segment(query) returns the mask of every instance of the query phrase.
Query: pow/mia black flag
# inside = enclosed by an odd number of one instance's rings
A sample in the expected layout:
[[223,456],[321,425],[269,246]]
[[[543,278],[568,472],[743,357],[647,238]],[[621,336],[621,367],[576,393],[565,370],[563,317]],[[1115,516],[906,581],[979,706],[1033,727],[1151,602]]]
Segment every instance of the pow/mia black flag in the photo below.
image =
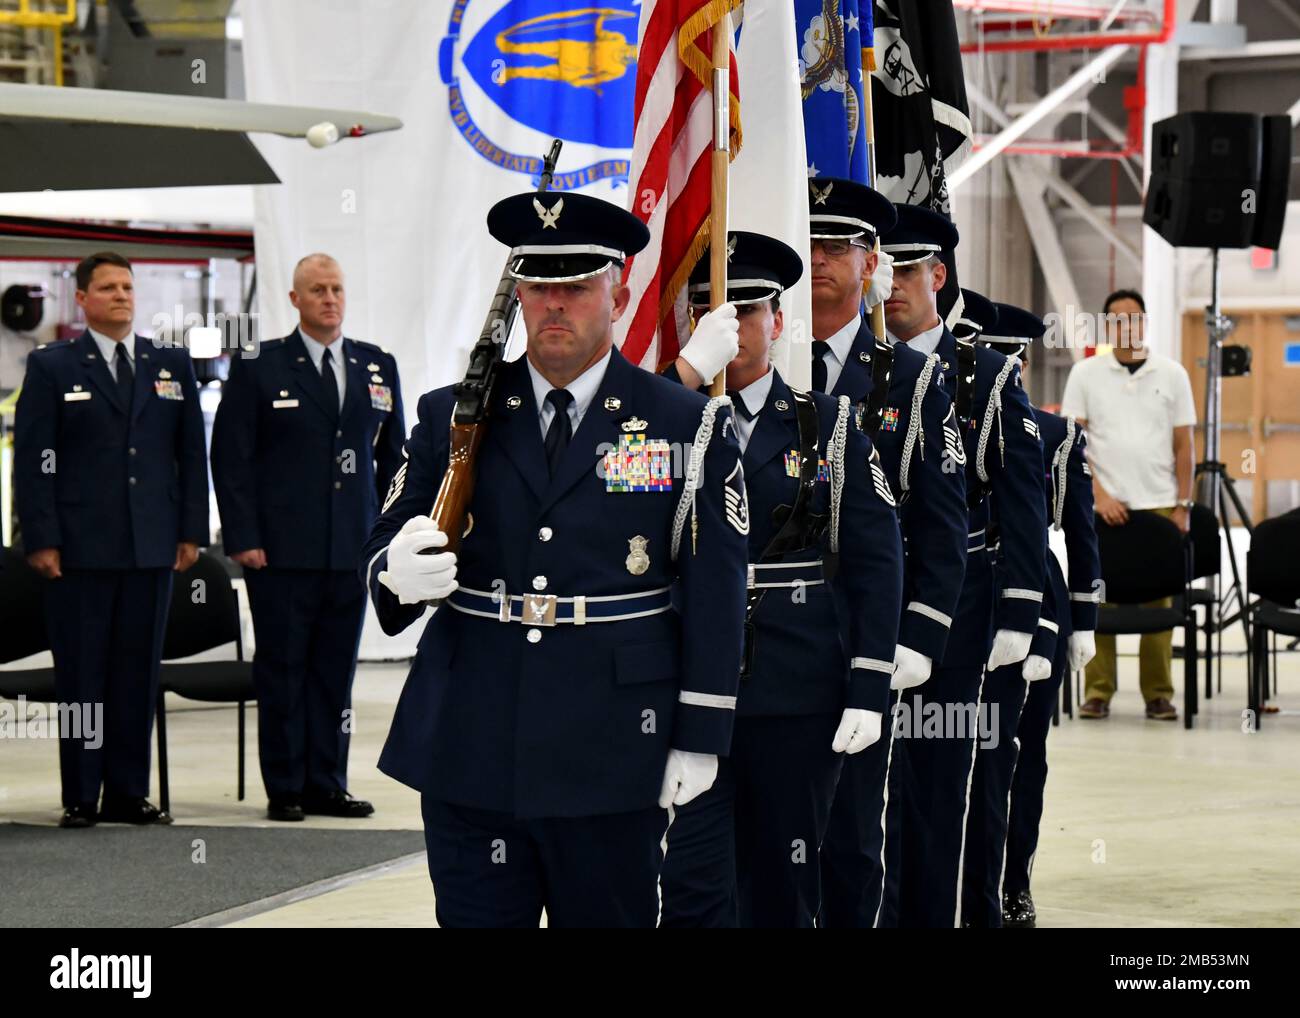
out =
[[[876,66],[872,78],[878,190],[895,202],[923,205],[952,218],[947,176],[970,154],[972,134],[954,10],[950,0],[874,0],[874,46]],[[953,259],[944,257],[949,269],[948,281],[940,295],[939,310],[946,318],[960,294]]]

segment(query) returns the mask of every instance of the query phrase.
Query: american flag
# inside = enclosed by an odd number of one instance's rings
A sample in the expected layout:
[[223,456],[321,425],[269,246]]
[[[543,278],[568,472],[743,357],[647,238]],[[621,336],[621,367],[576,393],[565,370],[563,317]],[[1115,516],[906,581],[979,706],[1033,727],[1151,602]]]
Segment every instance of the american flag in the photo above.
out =
[[[712,0],[642,0],[638,36],[638,58],[634,108],[634,136],[629,189],[629,209],[650,228],[650,244],[628,263],[624,278],[631,291],[630,304],[620,323],[625,329],[620,351],[632,362],[653,371],[675,359],[689,331],[683,290],[689,273],[709,244],[713,104],[709,86],[711,78],[712,26],[720,19],[723,6]],[[733,58],[730,79],[730,151],[733,159],[741,142],[738,82]]]

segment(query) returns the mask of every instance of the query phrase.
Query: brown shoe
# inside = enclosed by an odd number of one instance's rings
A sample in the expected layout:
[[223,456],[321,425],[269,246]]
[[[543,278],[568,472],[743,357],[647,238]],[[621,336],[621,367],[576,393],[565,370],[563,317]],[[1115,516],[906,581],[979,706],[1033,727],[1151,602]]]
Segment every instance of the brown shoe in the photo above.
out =
[[1178,714],[1173,704],[1167,698],[1156,698],[1146,704],[1146,718],[1151,719],[1169,721],[1177,720]]
[[1079,712],[1081,718],[1086,719],[1104,719],[1108,717],[1109,713],[1109,706],[1107,702],[1099,698],[1094,698],[1087,699],[1081,706]]

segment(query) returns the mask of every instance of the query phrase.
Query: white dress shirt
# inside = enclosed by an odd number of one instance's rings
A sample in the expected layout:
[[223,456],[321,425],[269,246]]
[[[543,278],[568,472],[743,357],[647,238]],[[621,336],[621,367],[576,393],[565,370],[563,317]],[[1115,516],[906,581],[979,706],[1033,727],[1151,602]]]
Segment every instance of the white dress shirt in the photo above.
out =
[[[573,433],[577,432],[583,418],[599,388],[612,356],[612,347],[604,357],[592,365],[565,387],[573,399],[567,409]],[[555,414],[554,406],[545,398],[555,388],[524,355],[532,383],[543,439]]]
[[823,359],[827,372],[827,394],[832,393],[837,385],[838,379],[848,359],[862,321],[861,315],[855,315],[849,322],[825,340],[830,348]]
[[770,393],[773,379],[773,373],[769,364],[768,372],[738,392],[748,411],[754,416],[749,421],[737,410],[734,414],[739,445],[743,455],[757,423],[759,414],[766,404]]
[[[918,334],[905,342],[911,348],[927,356],[935,353],[944,331],[944,323],[941,318],[936,325]],[[891,346],[900,341],[893,333],[887,332],[887,337]]]
[[[340,409],[343,405],[346,390],[346,370],[343,362],[344,354],[343,337],[341,336],[327,346],[331,351],[331,366],[337,383]],[[320,374],[322,360],[327,345],[310,336],[299,326],[297,330],[303,341],[316,373]]]
[[109,371],[110,375],[116,378],[116,352],[119,347],[123,350],[133,373],[135,368],[134,361],[134,333],[130,334],[120,343],[93,329],[88,329]]

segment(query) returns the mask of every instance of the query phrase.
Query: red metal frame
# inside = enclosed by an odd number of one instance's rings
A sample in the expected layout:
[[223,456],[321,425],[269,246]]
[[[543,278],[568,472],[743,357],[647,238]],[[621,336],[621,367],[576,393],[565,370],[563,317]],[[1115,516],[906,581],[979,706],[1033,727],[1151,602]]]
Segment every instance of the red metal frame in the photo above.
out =
[[[1177,7],[1176,0],[1164,0],[1162,24],[1158,31],[1115,33],[1106,32],[1010,39],[981,40],[962,44],[961,52],[1044,51],[1071,49],[1100,49],[1112,45],[1146,45],[1167,43],[1172,37],[1176,25]],[[988,2],[981,0],[954,0],[955,7],[974,11],[985,10],[1042,15],[1042,5],[1034,0],[995,0]],[[1054,18],[1074,17],[1100,20],[1109,14],[1108,8],[1082,5],[1051,9],[1050,16]],[[1006,30],[1008,22],[989,22],[981,26],[982,33],[995,30]],[[1067,13],[1076,10],[1080,13]]]

